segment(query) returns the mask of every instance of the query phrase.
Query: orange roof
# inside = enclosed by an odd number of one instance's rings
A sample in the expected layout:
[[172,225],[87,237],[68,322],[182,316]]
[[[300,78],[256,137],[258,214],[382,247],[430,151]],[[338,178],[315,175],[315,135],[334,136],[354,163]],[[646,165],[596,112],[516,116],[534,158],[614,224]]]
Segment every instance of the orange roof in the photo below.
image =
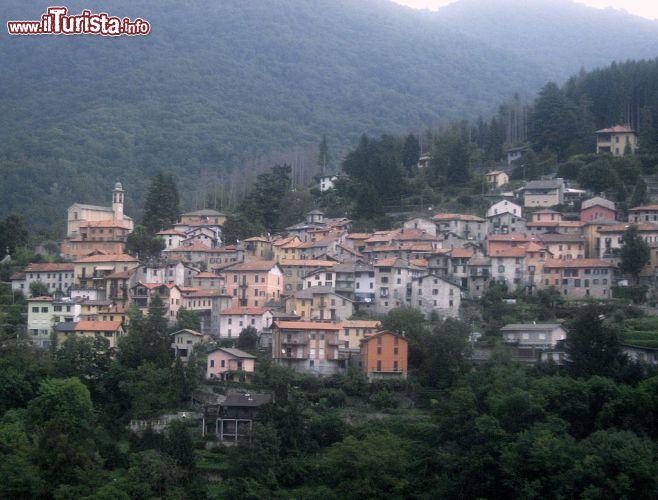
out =
[[418,267],[428,267],[429,264],[427,260],[425,259],[411,259],[410,262],[410,264]]
[[95,255],[86,257],[75,261],[75,263],[84,263],[123,262],[135,262],[139,261],[136,258],[126,254],[110,254],[106,255],[104,254],[102,255]]
[[456,258],[469,258],[473,257],[475,253],[473,249],[463,248],[456,248],[451,250],[451,257]]
[[231,306],[220,311],[220,315],[262,315],[266,312],[271,310],[265,307],[249,307]]
[[658,232],[658,225],[650,224],[635,224],[632,223],[628,224],[619,224],[604,226],[596,230],[600,233],[612,232],[616,233],[621,232],[625,232],[630,225],[635,225],[640,232]]
[[214,273],[210,272],[201,272],[196,275],[192,278],[200,278],[215,279],[220,278],[220,276]]
[[380,259],[375,262],[374,265],[376,267],[390,267],[394,265],[398,261],[398,257],[392,257],[390,258]]
[[306,259],[285,259],[280,261],[279,265],[282,267],[291,266],[314,267],[332,267],[337,263],[333,261],[324,260]]
[[328,323],[305,321],[276,321],[274,324],[277,328],[285,330],[340,330],[340,325],[333,323]]
[[467,214],[445,213],[444,214],[440,213],[433,216],[432,219],[437,221],[450,220],[458,220],[480,222],[486,222],[483,218],[476,216]]
[[652,204],[650,205],[640,206],[628,209],[629,212],[634,211],[658,211],[658,204]]
[[173,249],[167,250],[167,252],[208,252],[212,250],[210,247],[197,240],[190,245],[182,246],[177,247]]
[[278,264],[274,261],[268,260],[264,260],[262,261],[255,261],[236,263],[229,266],[225,269],[228,272],[254,272],[269,271]]
[[29,298],[28,301],[52,301],[53,299],[52,297],[48,296],[39,296],[41,297],[37,297]]
[[496,251],[494,254],[489,254],[490,257],[524,257],[526,253],[526,249],[525,245],[520,247],[507,248]]
[[340,325],[344,328],[377,328],[381,325],[380,321],[372,320],[344,320]]
[[576,259],[562,260],[552,259],[546,261],[543,268],[588,268],[595,267],[604,268],[616,267],[614,263],[610,261],[599,259]]
[[164,230],[157,233],[155,234],[160,235],[172,235],[185,237],[186,235],[183,233],[174,229],[167,229],[169,230]]
[[522,242],[537,241],[537,236],[533,235],[529,235],[521,233],[516,233],[514,234],[487,234],[487,241],[491,241],[508,242],[506,241],[515,242]]
[[546,248],[534,242],[530,242],[526,247],[526,251],[528,252],[532,252],[545,251],[551,253]]
[[112,220],[102,220],[100,221],[87,221],[80,223],[80,227],[99,228],[119,228],[128,230],[131,228],[127,225],[125,225]]
[[23,272],[25,273],[34,272],[71,272],[75,269],[72,263],[29,263]]
[[393,332],[387,331],[379,331],[367,336],[360,341],[361,343],[368,342],[369,342],[375,339],[384,335],[391,335],[399,338],[405,340],[403,341],[407,342],[407,338],[402,335]]
[[276,239],[278,240],[273,241],[273,245],[276,246],[283,246],[300,239],[296,236],[290,236],[288,237],[282,238]]
[[222,293],[222,291],[214,289],[198,289],[194,290],[186,291],[180,290],[186,298],[195,297],[221,297],[223,296],[228,297],[227,293]]
[[598,129],[595,133],[597,134],[610,133],[625,133],[634,132],[634,130],[628,127],[624,126],[617,125],[612,127],[599,130]]
[[268,243],[272,241],[268,238],[261,236],[254,236],[256,237],[251,237],[243,240],[243,242],[261,242]]
[[346,236],[346,238],[351,239],[364,239],[364,240],[369,238],[373,235],[370,233],[351,233]]
[[116,331],[121,328],[121,321],[80,321],[74,326],[74,331],[87,331],[112,332]]

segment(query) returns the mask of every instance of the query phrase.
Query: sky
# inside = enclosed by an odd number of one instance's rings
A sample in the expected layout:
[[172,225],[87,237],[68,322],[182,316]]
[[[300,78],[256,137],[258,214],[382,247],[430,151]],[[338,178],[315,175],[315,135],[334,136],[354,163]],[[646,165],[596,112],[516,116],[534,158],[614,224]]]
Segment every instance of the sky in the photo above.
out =
[[[658,19],[658,0],[576,0],[580,3],[593,7],[602,8],[611,7],[628,11],[630,13],[650,19]],[[435,9],[453,2],[454,0],[394,0],[395,2],[417,8],[426,8]]]

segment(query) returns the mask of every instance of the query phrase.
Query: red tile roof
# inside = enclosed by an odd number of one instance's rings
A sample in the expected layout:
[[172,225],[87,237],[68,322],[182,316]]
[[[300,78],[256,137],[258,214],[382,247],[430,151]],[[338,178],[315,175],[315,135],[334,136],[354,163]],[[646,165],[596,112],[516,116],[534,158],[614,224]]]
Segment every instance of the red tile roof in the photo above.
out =
[[122,224],[118,222],[110,220],[103,220],[99,221],[87,221],[80,223],[80,227],[93,228],[117,228],[129,230],[130,226],[126,224]]
[[80,321],[74,326],[74,331],[86,331],[113,332],[118,330],[122,325],[121,321]]
[[599,259],[581,259],[559,260],[554,259],[545,261],[544,268],[591,268],[595,267],[602,268],[607,268],[616,267],[616,265],[611,261]]
[[174,229],[167,229],[169,230],[164,230],[157,233],[155,234],[160,235],[172,235],[185,237],[186,235],[183,233]]
[[333,323],[312,322],[308,321],[276,321],[274,324],[277,328],[285,330],[340,330],[340,325]]
[[432,219],[437,221],[450,220],[459,220],[477,222],[486,222],[483,218],[476,216],[467,214],[445,213],[445,214],[441,213],[433,216]]
[[72,263],[29,263],[23,272],[25,273],[34,272],[74,272],[74,267]]
[[39,296],[41,297],[37,297],[29,298],[28,301],[42,301],[40,302],[47,301],[52,301],[53,299],[52,297],[48,296]]
[[231,306],[220,311],[220,315],[256,315],[260,316],[271,309],[264,307],[249,307]]
[[598,134],[609,133],[625,133],[634,132],[634,130],[630,128],[625,126],[621,126],[617,125],[612,127],[599,130],[598,130],[594,133]]
[[658,204],[653,204],[649,205],[641,206],[631,208],[630,207],[629,212],[636,211],[658,211]]
[[456,248],[451,250],[451,257],[454,258],[469,258],[473,257],[475,253],[473,249],[463,248]]
[[524,257],[526,254],[526,246],[520,246],[522,247],[505,248],[489,254],[490,257],[504,257],[513,258]]
[[102,255],[95,255],[86,257],[75,261],[75,263],[93,263],[116,262],[135,262],[139,261],[136,258],[126,254],[104,254]]
[[281,267],[291,266],[310,267],[332,267],[337,263],[333,261],[324,260],[306,259],[285,259],[278,262]]
[[227,272],[256,272],[269,271],[278,264],[275,261],[267,260],[265,261],[253,261],[237,263],[231,265],[224,269]]
[[381,324],[380,321],[372,320],[345,320],[339,325],[345,328],[379,328]]

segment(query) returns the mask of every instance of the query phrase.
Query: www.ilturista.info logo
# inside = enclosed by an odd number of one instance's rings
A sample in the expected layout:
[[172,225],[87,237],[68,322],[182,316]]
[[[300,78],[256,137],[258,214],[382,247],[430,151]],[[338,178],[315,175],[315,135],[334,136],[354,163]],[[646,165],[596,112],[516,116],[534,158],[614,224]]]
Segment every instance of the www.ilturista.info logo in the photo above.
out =
[[7,27],[10,35],[46,35],[50,34],[59,35],[81,35],[85,34],[105,36],[141,36],[148,35],[150,31],[150,23],[140,18],[133,20],[126,17],[121,18],[102,13],[95,14],[88,10],[83,10],[79,15],[69,15],[66,7],[53,6],[48,8],[39,21],[7,21]]

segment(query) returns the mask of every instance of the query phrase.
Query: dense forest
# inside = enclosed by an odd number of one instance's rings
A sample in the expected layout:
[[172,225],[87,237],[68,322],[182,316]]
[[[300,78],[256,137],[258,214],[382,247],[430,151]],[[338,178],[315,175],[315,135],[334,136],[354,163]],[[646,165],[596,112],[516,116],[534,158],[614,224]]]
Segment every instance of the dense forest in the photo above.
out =
[[[0,49],[0,65],[13,70],[0,72],[0,125],[0,214],[21,213],[32,227],[55,232],[62,229],[64,209],[73,202],[103,203],[113,182],[120,179],[128,190],[127,213],[139,217],[147,180],[160,168],[178,177],[184,209],[202,207],[209,185],[219,196],[212,197],[221,209],[232,209],[258,175],[276,163],[290,163],[292,182],[304,186],[316,172],[315,147],[325,133],[332,148],[335,168],[348,149],[359,143],[360,134],[405,133],[463,118],[476,119],[478,114],[488,117],[514,90],[531,97],[551,75],[563,79],[584,64],[588,68],[613,60],[652,54],[652,26],[628,15],[618,22],[617,37],[626,40],[625,46],[601,46],[601,39],[611,38],[607,13],[586,9],[568,15],[574,22],[587,16],[601,21],[600,37],[590,25],[590,38],[558,37],[570,53],[583,53],[578,62],[541,59],[544,49],[527,57],[504,47],[495,47],[464,21],[408,9],[383,0],[306,0],[194,2],[112,0],[103,4],[107,10],[122,15],[147,18],[154,27],[148,38],[100,39],[93,37],[4,37]],[[24,4],[2,0],[0,6],[8,19],[38,18],[48,2]],[[508,27],[507,40],[521,35],[523,22]],[[541,4],[531,13],[540,23],[542,9],[556,10]],[[74,12],[84,3],[73,1],[67,5]],[[509,14],[507,7],[495,15],[504,20]],[[480,5],[464,6],[477,12]],[[551,31],[548,21],[541,32]]]

